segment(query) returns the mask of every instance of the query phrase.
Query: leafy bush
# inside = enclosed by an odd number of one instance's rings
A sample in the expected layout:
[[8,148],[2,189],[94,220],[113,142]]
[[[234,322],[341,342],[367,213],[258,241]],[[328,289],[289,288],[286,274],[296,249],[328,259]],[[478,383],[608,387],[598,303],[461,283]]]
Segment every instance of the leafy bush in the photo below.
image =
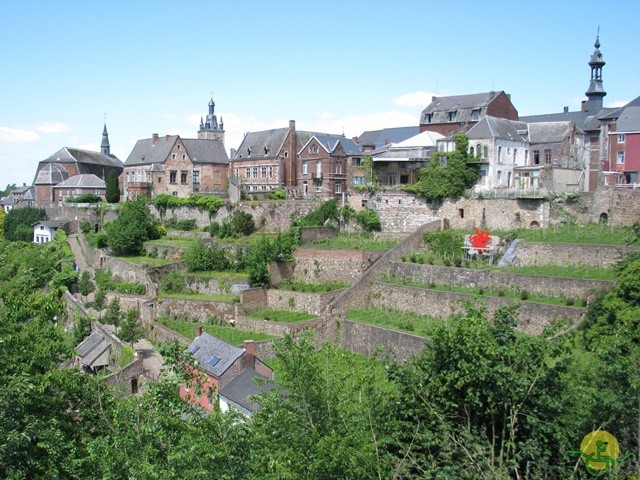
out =
[[459,255],[464,244],[464,235],[462,232],[453,230],[440,230],[442,231],[430,232],[426,232],[424,235],[424,239],[427,244],[429,244],[434,253],[445,256],[448,255],[452,256]]
[[180,274],[179,270],[170,270],[163,278],[160,284],[160,291],[168,293],[187,293],[187,289],[185,280],[184,276]]
[[92,226],[90,222],[86,221],[82,221],[79,225],[81,232],[86,235],[92,231]]
[[355,214],[355,219],[358,224],[366,231],[372,232],[373,231],[381,231],[381,223],[380,218],[378,214],[375,210],[368,208]]
[[338,219],[338,200],[334,198],[325,202],[317,209],[308,214],[299,221],[299,226],[324,226],[327,221]]
[[278,188],[274,190],[266,193],[265,195],[265,199],[270,200],[285,200],[286,198],[286,193],[283,188]]
[[4,238],[11,241],[25,241],[30,242],[33,238],[33,230],[32,225],[36,222],[47,219],[45,209],[30,207],[23,207],[21,208],[15,208],[11,210],[6,214],[4,222]]
[[208,231],[212,237],[218,236],[219,231],[221,227],[219,223],[216,221],[212,222],[208,228]]
[[194,230],[197,226],[197,221],[194,219],[182,219],[184,220],[179,220],[176,224],[176,229],[184,231],[189,231]]
[[208,211],[210,215],[216,213],[220,207],[224,205],[224,201],[218,197],[213,195],[198,195],[194,194],[187,198],[179,197],[167,194],[159,194],[154,198],[153,203],[162,216],[166,212],[167,208],[183,207],[191,207],[203,211]]
[[85,193],[80,195],[67,197],[65,199],[65,203],[98,203],[102,201],[101,197],[92,193]]
[[107,243],[115,255],[136,256],[142,253],[145,240],[157,238],[156,224],[158,223],[149,210],[146,201],[142,196],[135,199],[126,201],[123,205],[117,218],[106,225]]
[[251,214],[237,210],[232,213],[230,222],[233,227],[235,231],[242,235],[247,236],[251,235],[256,229],[254,220]]

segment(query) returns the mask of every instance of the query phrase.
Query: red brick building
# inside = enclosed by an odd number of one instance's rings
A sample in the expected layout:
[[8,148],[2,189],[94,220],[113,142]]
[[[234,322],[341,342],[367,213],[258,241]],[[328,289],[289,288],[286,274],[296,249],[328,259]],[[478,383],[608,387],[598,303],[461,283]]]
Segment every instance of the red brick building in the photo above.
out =
[[603,167],[607,185],[637,187],[640,183],[640,96],[623,107],[608,115],[607,129],[607,158]]

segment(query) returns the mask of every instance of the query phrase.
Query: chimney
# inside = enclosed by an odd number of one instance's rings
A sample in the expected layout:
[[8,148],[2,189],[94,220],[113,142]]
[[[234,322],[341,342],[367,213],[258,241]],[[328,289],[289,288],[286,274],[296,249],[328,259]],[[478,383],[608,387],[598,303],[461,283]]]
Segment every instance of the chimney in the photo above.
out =
[[158,134],[157,133],[153,133],[152,135],[151,144],[153,147],[157,142],[158,138]]
[[569,107],[568,106],[564,106],[563,111],[564,113],[568,113],[568,112]]
[[432,102],[435,102],[436,101],[438,97],[436,96],[432,96]]
[[168,134],[166,134],[165,137],[165,142],[169,140],[170,135]]
[[295,120],[290,120],[289,123],[289,128],[294,131],[295,131]]
[[255,345],[253,340],[244,340],[243,345],[248,355],[255,356]]
[[589,107],[588,102],[587,100],[583,100],[581,104],[581,111],[583,112],[587,112],[589,111]]
[[202,326],[197,326],[195,330],[195,336],[198,337],[202,335]]

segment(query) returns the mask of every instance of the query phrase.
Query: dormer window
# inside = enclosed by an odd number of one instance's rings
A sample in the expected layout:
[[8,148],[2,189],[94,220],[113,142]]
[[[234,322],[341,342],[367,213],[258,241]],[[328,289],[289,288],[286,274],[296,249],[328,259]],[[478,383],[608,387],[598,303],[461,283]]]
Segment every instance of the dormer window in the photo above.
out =
[[264,149],[264,154],[267,155],[269,151],[269,147],[265,146]]
[[425,121],[426,123],[430,123],[432,122],[433,114],[429,113],[425,115]]
[[455,110],[453,111],[448,112],[448,121],[453,122],[451,121],[455,121],[456,116],[456,112]]
[[251,148],[250,146],[247,150],[248,157],[249,156],[251,156],[252,150],[251,152]]
[[286,150],[284,153],[284,158],[288,158],[288,153]]
[[479,120],[480,116],[480,110],[478,109],[473,109],[471,113],[471,117],[473,121],[475,121]]

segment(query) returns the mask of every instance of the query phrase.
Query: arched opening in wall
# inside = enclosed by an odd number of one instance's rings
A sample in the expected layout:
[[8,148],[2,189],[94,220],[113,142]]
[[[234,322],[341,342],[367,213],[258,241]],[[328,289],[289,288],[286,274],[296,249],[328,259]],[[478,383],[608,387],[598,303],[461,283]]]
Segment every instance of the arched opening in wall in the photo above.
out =
[[132,377],[131,380],[131,393],[133,394],[137,394],[138,392],[138,379],[134,377]]
[[530,224],[530,228],[539,228],[539,223],[536,221],[532,221]]
[[600,214],[599,219],[599,223],[602,225],[607,225],[608,223],[608,214],[603,212],[603,213]]
[[94,226],[94,233],[98,233],[99,231],[99,224],[96,223]]
[[463,219],[464,217],[464,210],[463,208],[459,208],[458,210],[459,218]]

